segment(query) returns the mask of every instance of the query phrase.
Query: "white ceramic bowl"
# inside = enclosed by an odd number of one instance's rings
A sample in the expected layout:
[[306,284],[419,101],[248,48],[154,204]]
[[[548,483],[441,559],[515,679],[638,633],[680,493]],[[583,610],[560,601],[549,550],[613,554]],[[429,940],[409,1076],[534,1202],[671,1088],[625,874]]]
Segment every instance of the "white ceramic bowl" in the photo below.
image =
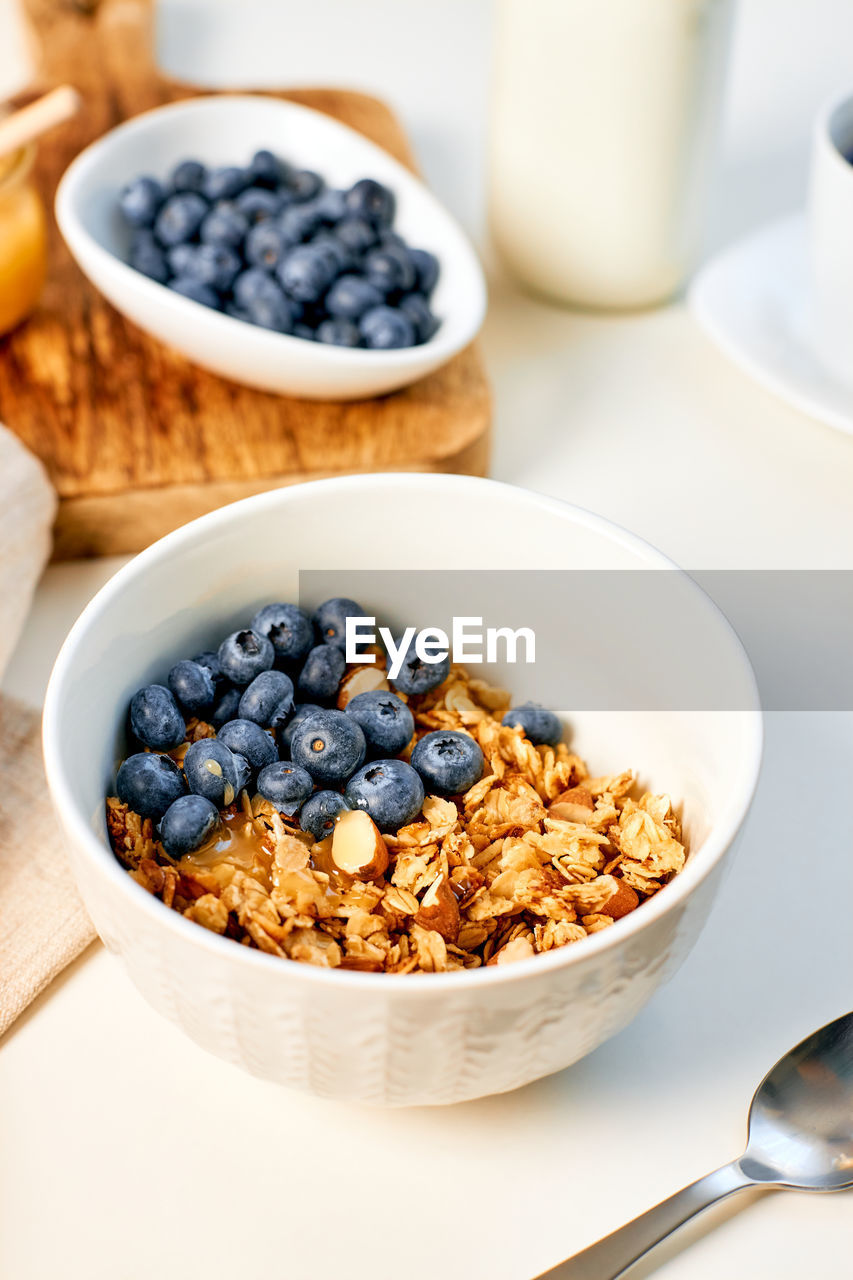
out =
[[[485,281],[478,260],[461,230],[432,194],[406,168],[360,134],[319,112],[274,98],[235,95],[203,97],[149,111],[108,132],[74,159],[60,182],[56,198],[56,217],[63,236],[83,272],[115,307],[138,326],[212,372],[270,392],[315,399],[351,399],[379,395],[412,383],[440,366],[472,341],[482,324],[486,302]],[[442,323],[432,339],[420,346],[388,352],[334,347],[263,330],[193,302],[142,275],[125,262],[130,235],[116,207],[119,190],[131,178],[145,172],[163,178],[176,163],[191,156],[211,165],[246,163],[259,148],[270,148],[298,166],[318,170],[331,185],[344,187],[367,175],[386,183],[398,197],[395,227],[412,245],[435,252],[442,267],[432,306]]]
[[[123,752],[125,711],[133,690],[244,621],[260,602],[296,596],[297,570],[365,567],[386,568],[672,568],[662,555],[598,516],[548,498],[490,481],[457,476],[373,475],[322,481],[265,493],[204,516],[148,548],[118,573],[88,605],[65,642],[51,679],[44,714],[45,757],[51,794],[65,832],[78,885],[106,947],[121,955],[134,982],[149,1001],[204,1047],[262,1077],[331,1097],[388,1105],[451,1103],[513,1088],[573,1063],[625,1025],[686,956],[706,920],[725,860],[750,804],[760,765],[761,725],[749,664],[732,630],[709,600],[684,576],[684,587],[703,618],[708,645],[742,674],[749,706],[740,711],[572,714],[573,741],[595,771],[609,772],[634,763],[648,782],[679,797],[691,850],[686,869],[656,897],[606,931],[566,948],[508,966],[446,974],[397,976],[317,969],[249,950],[185,920],[139,887],[112,857],[105,832],[104,803]],[[524,697],[523,667],[494,673]],[[554,600],[554,626],[564,625],[561,600]]]

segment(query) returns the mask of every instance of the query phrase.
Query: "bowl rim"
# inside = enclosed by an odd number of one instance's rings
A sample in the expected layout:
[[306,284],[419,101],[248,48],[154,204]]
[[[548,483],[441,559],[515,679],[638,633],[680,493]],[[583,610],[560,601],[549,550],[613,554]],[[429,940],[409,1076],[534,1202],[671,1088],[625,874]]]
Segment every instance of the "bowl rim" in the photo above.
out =
[[[350,369],[369,366],[393,371],[399,366],[444,363],[470,343],[482,327],[487,305],[487,289],[482,264],[463,228],[422,179],[389,152],[339,119],[304,105],[259,92],[204,94],[148,109],[113,127],[82,149],[63,172],[55,192],[54,211],[61,234],[80,267],[85,256],[114,274],[123,290],[134,290],[153,304],[190,316],[206,315],[215,324],[224,323],[223,338],[238,333],[274,354],[289,349],[318,365],[334,361]],[[105,246],[88,229],[76,208],[80,185],[103,163],[108,153],[135,135],[156,131],[167,117],[232,109],[270,110],[297,117],[312,117],[378,155],[418,189],[421,197],[445,220],[469,262],[474,286],[464,307],[453,308],[430,339],[416,346],[389,350],[354,349],[319,343],[255,326],[189,299],[142,274]]]
[[[422,992],[424,997],[533,978],[570,965],[581,964],[629,941],[682,903],[712,871],[728,849],[745,819],[757,786],[763,749],[763,722],[756,679],[742,642],[721,610],[687,573],[651,544],[607,518],[569,502],[493,479],[449,474],[401,472],[334,477],[266,491],[209,512],[157,540],[119,569],[86,605],[68,633],[55,662],[46,693],[43,717],[43,748],[48,788],[69,842],[136,907],[178,936],[219,956],[281,974],[281,979],[339,985],[348,989]],[[734,646],[746,684],[752,691],[752,707],[738,713],[745,723],[744,762],[741,780],[695,855],[689,856],[682,872],[638,910],[574,945],[562,947],[507,965],[429,974],[405,975],[322,968],[243,947],[184,918],[136,883],[120,864],[105,839],[97,835],[76,800],[66,776],[59,746],[64,684],[73,676],[74,662],[86,636],[128,584],[144,575],[150,565],[179,553],[182,544],[208,531],[288,501],[288,495],[355,491],[366,482],[384,488],[427,485],[464,493],[487,487],[504,500],[531,504],[601,534],[652,566],[674,570],[686,580],[689,589],[710,604]]]

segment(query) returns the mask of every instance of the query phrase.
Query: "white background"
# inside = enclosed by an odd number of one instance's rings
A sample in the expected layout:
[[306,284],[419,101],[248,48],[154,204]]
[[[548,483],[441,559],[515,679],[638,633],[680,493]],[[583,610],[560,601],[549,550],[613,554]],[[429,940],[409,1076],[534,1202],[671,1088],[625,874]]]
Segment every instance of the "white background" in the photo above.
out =
[[[94,947],[26,1015],[0,1045],[0,1275],[9,1280],[176,1280],[189,1276],[376,1277],[525,1280],[739,1151],[751,1089],[778,1055],[810,1030],[853,1005],[853,852],[849,821],[853,716],[770,715],[765,768],[746,837],[707,930],[684,967],[631,1027],[574,1068],[512,1095],[444,1110],[382,1113],[327,1104],[261,1084],[205,1055],[147,1008],[111,957]],[[680,305],[627,318],[590,318],[528,300],[492,272],[491,308],[483,339],[497,401],[493,475],[589,506],[644,535],[687,567],[853,567],[853,441],[794,412],[751,383],[711,347]],[[161,57],[170,70],[214,84],[347,84],[381,93],[402,113],[429,181],[490,257],[483,233],[490,4],[485,0],[317,0],[264,5],[254,0],[168,0],[161,12]],[[737,23],[721,171],[713,194],[709,247],[803,203],[811,119],[823,97],[853,84],[853,6],[843,0],[742,0]],[[845,1274],[850,1266],[850,1198],[773,1194],[732,1202],[687,1230],[653,1260],[661,1280],[717,1280],[720,1274],[778,1280]],[[49,569],[5,685],[39,701],[56,650],[79,609],[118,563],[102,561]]]

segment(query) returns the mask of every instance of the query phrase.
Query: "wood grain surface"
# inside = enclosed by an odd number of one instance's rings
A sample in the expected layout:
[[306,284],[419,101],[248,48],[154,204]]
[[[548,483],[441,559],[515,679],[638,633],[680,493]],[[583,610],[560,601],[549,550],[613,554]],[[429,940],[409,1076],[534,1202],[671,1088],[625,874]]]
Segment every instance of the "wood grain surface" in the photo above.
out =
[[[126,322],[84,279],[52,225],[48,283],[38,313],[0,344],[0,418],[42,459],[61,499],[55,539],[55,558],[134,551],[192,517],[246,495],[301,480],[358,471],[421,470],[484,473],[489,459],[490,395],[476,345],[415,386],[379,399],[346,403],[301,401],[265,394],[210,375]],[[158,78],[150,56],[150,11],[147,0],[105,0],[90,14],[64,0],[26,0],[44,50],[44,83],[72,82],[81,92],[86,105],[77,119],[45,138],[39,148],[35,177],[49,207],[60,175],[79,150],[119,121],[154,106],[193,95],[194,89]],[[386,106],[372,97],[347,91],[316,89],[280,94],[345,121],[413,168],[413,158],[400,125]]]

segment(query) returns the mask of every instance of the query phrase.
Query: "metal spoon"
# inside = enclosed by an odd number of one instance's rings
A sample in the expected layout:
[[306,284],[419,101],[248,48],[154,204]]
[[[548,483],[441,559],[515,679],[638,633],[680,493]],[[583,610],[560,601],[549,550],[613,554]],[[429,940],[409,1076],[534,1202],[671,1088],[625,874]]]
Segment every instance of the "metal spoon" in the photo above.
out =
[[853,1012],[823,1027],[796,1046],[775,1065],[757,1088],[749,1112],[747,1149],[742,1156],[688,1186],[593,1245],[540,1275],[541,1280],[615,1280],[659,1243],[702,1210],[740,1190],[752,1187],[814,1191],[835,1191],[853,1188]]

